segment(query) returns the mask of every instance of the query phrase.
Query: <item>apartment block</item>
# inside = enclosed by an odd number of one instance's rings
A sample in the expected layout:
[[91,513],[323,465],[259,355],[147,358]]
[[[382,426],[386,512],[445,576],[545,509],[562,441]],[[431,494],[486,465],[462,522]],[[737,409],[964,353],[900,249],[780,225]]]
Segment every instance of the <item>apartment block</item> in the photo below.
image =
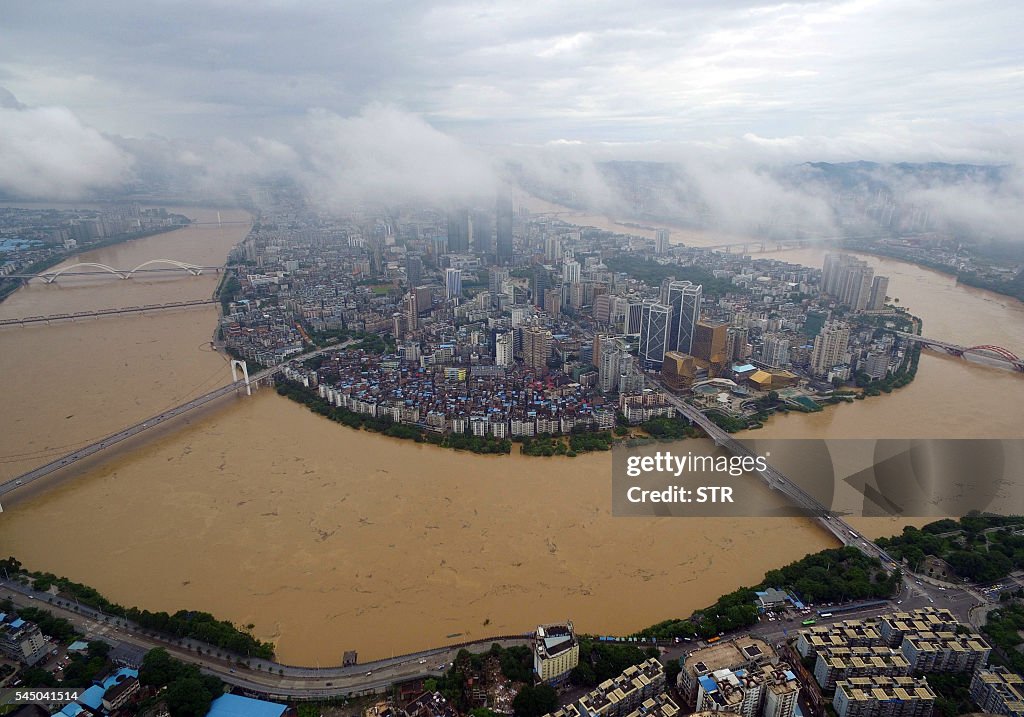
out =
[[814,626],[799,633],[797,648],[802,657],[816,658],[818,653],[833,648],[871,646],[884,644],[877,621],[871,620],[845,620],[841,622],[826,626]]
[[682,712],[677,704],[665,693],[661,693],[645,700],[641,704],[637,709],[627,715],[627,717],[676,717]]
[[945,608],[938,608],[930,606],[918,610],[898,612],[882,616],[879,623],[879,627],[884,643],[891,647],[898,647],[907,634],[927,632],[955,632],[959,623],[951,611]]
[[657,659],[651,658],[643,663],[629,667],[617,677],[604,681],[594,690],[580,698],[578,705],[581,717],[625,717],[640,708],[644,701],[662,692],[665,684],[664,668]]
[[837,681],[854,677],[877,676],[905,676],[910,674],[909,662],[899,651],[884,645],[873,645],[856,647],[831,647],[823,651],[818,652],[814,672],[815,679],[823,690],[830,691],[834,689]]
[[839,717],[931,717],[936,697],[925,678],[876,676],[870,677],[858,677],[837,681],[833,705]]
[[901,644],[902,653],[907,658],[912,672],[969,672],[986,666],[991,648],[981,636],[975,633],[960,635],[953,632],[924,632],[906,636]]
[[981,669],[973,674],[970,686],[970,695],[973,702],[986,713],[1005,715],[1009,717],[1024,717],[1024,678],[1002,666],[995,666],[989,669]]

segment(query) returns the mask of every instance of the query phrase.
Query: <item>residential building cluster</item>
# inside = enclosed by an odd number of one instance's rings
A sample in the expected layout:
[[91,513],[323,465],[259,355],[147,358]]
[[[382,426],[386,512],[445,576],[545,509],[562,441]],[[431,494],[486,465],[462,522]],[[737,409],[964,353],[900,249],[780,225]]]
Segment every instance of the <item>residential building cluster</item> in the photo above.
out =
[[813,675],[823,691],[834,692],[833,706],[840,717],[913,717],[928,716],[935,700],[935,693],[924,678],[917,676],[935,673],[973,673],[986,667],[992,649],[981,636],[966,630],[946,608],[927,607],[912,611],[892,613],[875,620],[846,620],[827,626],[813,626],[800,632],[795,646],[803,657],[815,660]]
[[591,691],[545,717],[675,717],[680,714],[680,708],[665,692],[665,674],[663,665],[656,658],[651,658],[642,663],[628,667],[618,676],[604,681]]

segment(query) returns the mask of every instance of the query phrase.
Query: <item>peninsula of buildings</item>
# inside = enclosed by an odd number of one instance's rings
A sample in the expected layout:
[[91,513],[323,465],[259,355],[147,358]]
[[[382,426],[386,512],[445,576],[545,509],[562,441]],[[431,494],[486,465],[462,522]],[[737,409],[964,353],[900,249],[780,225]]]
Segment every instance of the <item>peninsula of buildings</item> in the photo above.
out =
[[[317,216],[285,193],[266,192],[259,220],[230,258],[237,270],[220,288],[224,312],[218,335],[231,355],[265,366],[283,365],[283,377],[331,407],[388,423],[405,424],[420,435],[465,435],[500,440],[611,429],[673,414],[661,391],[683,394],[729,430],[756,426],[774,411],[818,411],[823,405],[888,391],[912,380],[917,353],[892,330],[915,331],[917,321],[887,296],[888,282],[861,260],[846,254],[829,254],[822,270],[766,259],[673,244],[667,230],[658,230],[654,239],[566,225],[555,216],[533,215],[504,198],[489,207],[410,210],[385,216],[369,212],[342,218]],[[293,358],[313,346],[326,347],[340,346],[305,364]]]

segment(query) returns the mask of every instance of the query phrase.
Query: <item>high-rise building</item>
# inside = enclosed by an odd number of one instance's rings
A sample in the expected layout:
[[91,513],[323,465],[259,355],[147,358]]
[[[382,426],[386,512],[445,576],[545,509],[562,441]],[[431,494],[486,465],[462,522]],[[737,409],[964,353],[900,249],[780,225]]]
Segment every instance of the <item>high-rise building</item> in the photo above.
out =
[[445,272],[446,299],[449,300],[460,297],[462,292],[462,285],[461,280],[462,270],[449,268]]
[[548,683],[555,683],[563,681],[579,663],[579,643],[575,635],[572,623],[568,621],[564,623],[538,626],[535,634],[534,653],[534,672],[541,681]]
[[688,281],[672,281],[667,285],[668,304],[671,308],[671,317],[668,330],[666,350],[673,350],[693,355],[693,342],[696,324],[699,320],[702,300],[702,286]]
[[534,304],[540,308],[545,308],[544,302],[545,298],[544,292],[550,288],[550,276],[547,269],[542,265],[536,265],[533,270],[533,274],[531,278],[531,290]]
[[599,345],[599,354],[595,356],[594,361],[598,368],[598,386],[601,391],[607,393],[619,391],[621,392],[629,387],[623,384],[623,377],[629,377],[632,373],[632,357],[625,341],[618,337],[602,336],[599,342],[595,341],[595,345]]
[[471,226],[470,212],[466,209],[459,209],[448,212],[447,221],[447,250],[452,253],[468,253],[470,248]]
[[562,240],[560,236],[547,236],[544,241],[545,247],[545,257],[549,262],[554,262],[562,257]]
[[407,286],[410,288],[420,285],[422,281],[422,262],[419,256],[407,256],[406,261],[406,268]]
[[470,216],[470,245],[473,252],[481,256],[494,256],[494,251],[492,220],[490,214],[485,212],[473,212]]
[[663,254],[667,252],[669,247],[669,230],[659,228],[655,230],[655,254]]
[[990,668],[978,670],[973,674],[970,684],[970,695],[973,702],[985,713],[1003,715],[1010,717],[1024,717],[1024,678],[1002,666],[994,666]]
[[568,259],[563,264],[563,282],[570,284],[576,284],[580,282],[581,278],[581,265],[574,259]]
[[728,325],[726,323],[707,321],[697,321],[694,326],[692,346],[692,355],[701,360],[720,367],[724,366],[727,361],[726,354]]
[[632,299],[627,301],[627,312],[625,318],[623,329],[623,333],[628,334],[639,334],[641,329],[643,301]]
[[551,355],[553,339],[551,331],[544,329],[539,326],[534,325],[523,328],[522,335],[524,364],[538,373],[546,373],[548,369],[547,362]]
[[406,325],[409,331],[416,331],[419,326],[419,314],[417,302],[417,295],[415,291],[411,291],[406,294],[404,301],[404,311],[406,318]]
[[875,276],[872,282],[870,299],[868,309],[875,311],[879,311],[884,309],[888,285],[888,277],[880,276]]
[[811,367],[815,376],[826,376],[832,367],[844,362],[844,355],[847,351],[850,332],[849,325],[840,321],[828,321],[815,339],[811,356]]
[[672,307],[661,304],[644,302],[641,317],[639,357],[645,368],[660,368],[665,354],[668,349],[669,326],[672,315]]
[[783,368],[789,365],[790,361],[789,356],[789,351],[790,345],[787,339],[774,334],[769,334],[765,336],[762,351],[762,361],[769,366],[775,368]]
[[512,366],[514,361],[514,337],[512,332],[506,332],[497,335],[495,341],[495,363],[497,366],[506,367]]
[[489,271],[489,288],[492,306],[498,306],[498,295],[503,293],[504,284],[510,279],[510,273],[508,269],[500,268],[491,268]]
[[833,706],[839,717],[931,717],[936,696],[924,677],[892,676],[866,676],[837,681]]
[[661,370],[663,382],[672,391],[678,392],[689,388],[695,380],[697,373],[697,367],[693,356],[674,351],[670,351],[665,354]]
[[887,351],[871,352],[864,362],[864,371],[871,379],[884,379],[888,371],[890,359],[890,355]]
[[561,313],[562,303],[562,293],[558,288],[546,289],[544,293],[544,298],[543,307],[546,312],[552,316],[556,316]]
[[512,199],[507,196],[499,196],[497,200],[496,213],[496,263],[500,265],[507,265],[511,263],[513,256],[513,206]]
[[851,255],[828,253],[824,259],[821,288],[822,293],[835,297],[838,302],[849,307],[855,311],[861,311],[874,308],[877,303],[879,310],[883,306],[888,284],[887,277],[874,277],[873,269],[865,261]]
[[746,359],[746,350],[748,342],[748,329],[745,327],[734,326],[727,329],[726,349],[726,353],[731,361]]
[[611,319],[613,297],[607,294],[602,294],[595,297],[592,306],[592,316],[597,323],[603,326],[610,325]]
[[417,310],[420,315],[428,314],[432,307],[432,289],[428,286],[417,286],[413,291],[416,298],[416,306]]

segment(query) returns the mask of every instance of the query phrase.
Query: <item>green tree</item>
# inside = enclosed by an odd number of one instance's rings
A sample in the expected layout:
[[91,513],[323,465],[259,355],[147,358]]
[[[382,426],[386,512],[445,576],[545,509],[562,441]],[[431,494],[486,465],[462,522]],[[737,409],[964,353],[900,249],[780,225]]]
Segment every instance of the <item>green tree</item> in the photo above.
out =
[[537,686],[525,685],[514,698],[512,706],[516,717],[539,717],[555,710],[558,705],[558,699],[555,690],[547,684],[542,684]]

